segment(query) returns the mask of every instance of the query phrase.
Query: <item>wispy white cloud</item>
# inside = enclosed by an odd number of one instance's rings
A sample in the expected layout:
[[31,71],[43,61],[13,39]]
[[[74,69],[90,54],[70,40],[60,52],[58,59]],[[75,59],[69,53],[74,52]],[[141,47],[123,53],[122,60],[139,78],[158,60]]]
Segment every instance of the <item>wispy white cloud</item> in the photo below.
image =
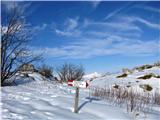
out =
[[160,9],[152,7],[146,6],[142,8],[144,8],[144,9],[154,12],[160,13]]
[[[154,29],[158,29],[159,31],[160,27],[160,24],[159,23],[155,23],[143,18],[134,16],[125,16],[121,17],[122,20],[126,20],[127,21],[131,24],[133,24],[135,22],[139,22],[150,28]],[[158,18],[157,17],[157,19],[158,19]]]
[[77,37],[81,35],[81,31],[77,30],[69,31],[65,31],[57,29],[55,29],[55,31],[58,35],[62,36],[71,37]]
[[[69,18],[71,19],[67,19],[65,23],[61,29],[57,29],[56,25],[54,25],[54,31],[57,35],[71,37],[84,37],[93,36],[97,38],[101,37],[105,37],[109,35],[113,34],[113,30],[114,32],[114,34],[119,35],[125,36],[139,37],[141,32],[142,32],[141,28],[135,24],[131,23],[129,20],[121,21],[113,21],[109,22],[99,21],[95,21],[87,19],[83,20],[85,21],[81,23],[77,20],[79,19],[73,19]],[[61,30],[62,29],[64,30]]]
[[160,13],[160,9],[158,8],[145,5],[141,6],[138,5],[134,7],[138,8],[143,9],[151,12]]
[[105,20],[106,20],[118,14],[123,10],[127,8],[131,3],[127,3],[129,4],[126,4],[123,6],[115,10],[107,15],[104,19]]
[[77,16],[75,19],[71,18],[68,18],[65,22],[62,29],[63,29],[63,30],[56,28],[54,29],[55,33],[59,34],[57,35],[68,36],[75,36],[75,37],[80,35],[81,33],[82,32],[78,29],[77,28],[79,24],[78,22],[79,18]]
[[142,23],[151,28],[158,29],[160,30],[160,24],[158,24],[151,22],[148,21],[139,17],[135,17],[135,21],[136,20]]
[[[157,40],[146,40],[142,39],[143,37],[141,36],[144,31],[144,25],[152,29],[153,28],[157,30],[160,30],[159,25],[146,19],[137,16],[133,16],[117,15],[117,12],[122,11],[122,7],[121,10],[118,10],[111,15],[110,17],[116,15],[115,19],[111,21],[105,22],[107,21],[96,21],[88,19],[86,19],[82,22],[72,19],[74,20],[67,23],[70,23],[67,28],[65,27],[63,31],[58,29],[55,29],[57,34],[65,36],[69,36],[72,40],[74,36],[74,35],[78,34],[79,36],[70,43],[65,46],[62,45],[60,48],[55,48],[60,50],[60,54],[57,53],[55,56],[64,59],[68,58],[73,59],[83,59],[90,58],[98,56],[117,55],[117,54],[121,55],[132,56],[151,56],[158,53],[158,47]],[[130,4],[125,5],[127,6],[123,6],[124,8],[130,6],[128,5]],[[54,57],[54,53],[53,52],[52,57]],[[137,24],[138,21],[141,24]],[[77,33],[74,32],[77,31]]]
[[96,1],[91,1],[91,3],[94,9],[96,9],[100,3],[102,1],[98,0]]
[[66,36],[72,36],[72,33],[67,31],[63,31],[56,29],[55,28],[55,32],[59,35]]
[[30,50],[32,50],[34,54],[44,54],[44,57],[46,55],[48,57],[61,57],[68,54],[66,53],[69,52],[60,48],[56,48],[55,46],[55,48],[43,47],[30,47]]
[[85,33],[86,35],[100,38],[109,37],[107,36],[115,35],[123,37],[131,37],[138,38],[142,35],[141,34],[140,32],[135,32],[137,31],[133,32],[135,31],[129,32],[126,34],[122,31],[121,33],[121,31],[112,33],[114,32],[111,31],[96,31],[92,30],[90,31],[89,31]]
[[57,57],[61,59],[82,59],[91,58],[99,56],[116,55],[116,54],[130,56],[150,56],[156,53],[157,53],[158,49],[159,45],[158,47],[157,41],[148,41],[144,42],[141,40],[137,40],[129,39],[125,40],[121,38],[116,36],[113,36],[108,38],[101,40],[103,39],[85,39],[78,42],[75,42],[71,44],[66,46],[62,46],[58,48],[37,48],[33,51],[40,52],[44,51],[45,55],[52,57]]
[[11,11],[13,8],[18,7],[18,2],[8,1],[2,1],[1,5],[6,8],[7,11]]
[[74,19],[68,18],[66,22],[67,23],[65,23],[67,28],[65,28],[69,31],[74,30],[78,25],[78,20],[79,18],[78,17]]
[[46,29],[47,25],[48,24],[44,23],[43,24],[35,26],[32,27],[32,29],[36,32],[37,31],[41,31]]
[[136,26],[138,25],[133,24],[127,20],[123,21],[119,21],[105,22],[98,22],[87,20],[85,20],[85,26],[83,27],[93,26],[97,26],[97,27],[101,26],[103,28],[112,29],[116,29],[114,30],[118,29],[120,31],[133,31],[131,30],[135,31],[133,30],[137,31],[141,31],[140,27]]
[[16,1],[2,1],[1,4],[4,10],[9,13],[12,11],[13,11],[14,7],[15,8],[19,11],[17,12],[24,13],[25,13],[26,9],[30,7],[31,6],[31,2],[23,3],[25,2],[19,1],[20,2]]

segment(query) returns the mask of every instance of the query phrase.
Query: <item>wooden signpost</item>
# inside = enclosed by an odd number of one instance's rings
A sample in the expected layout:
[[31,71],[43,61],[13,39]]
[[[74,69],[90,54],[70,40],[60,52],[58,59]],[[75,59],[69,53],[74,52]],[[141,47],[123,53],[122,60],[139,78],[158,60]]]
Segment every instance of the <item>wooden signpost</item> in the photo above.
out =
[[79,88],[87,88],[89,84],[88,83],[84,81],[80,81],[68,80],[68,86],[72,86],[76,87],[76,90],[74,104],[74,113],[78,113],[78,108],[79,94]]
[[76,87],[75,99],[74,104],[74,112],[77,113],[78,113],[78,107],[79,95],[79,87]]

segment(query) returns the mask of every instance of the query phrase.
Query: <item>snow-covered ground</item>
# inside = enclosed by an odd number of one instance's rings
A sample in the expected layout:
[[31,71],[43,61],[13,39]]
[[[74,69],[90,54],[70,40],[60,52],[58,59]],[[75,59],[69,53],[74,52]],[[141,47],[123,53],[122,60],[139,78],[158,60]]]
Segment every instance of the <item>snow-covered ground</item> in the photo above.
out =
[[101,74],[100,73],[94,72],[95,73],[88,74],[83,76],[83,77],[85,80],[94,78],[101,77]]
[[142,71],[132,71],[134,72],[130,74],[129,73],[127,77],[117,78],[117,76],[122,74],[123,73],[111,74],[109,76],[109,74],[103,77],[99,77],[91,81],[90,84],[91,86],[95,86],[103,88],[117,84],[118,85],[122,86],[126,86],[130,85],[130,86],[135,88],[138,89],[139,87],[139,85],[148,84],[152,86],[153,88],[153,90],[151,91],[160,90],[160,78],[157,78],[153,77],[149,79],[137,79],[138,77],[146,75],[151,73],[156,75],[160,75],[160,68],[158,67],[154,67],[150,69],[146,69]]
[[[80,91],[79,110],[78,114],[71,112],[73,111],[74,95],[74,88],[65,86],[66,85],[59,85],[55,84],[45,81],[46,82],[42,81],[38,82],[36,81],[34,82],[25,84],[17,86],[7,87],[3,87],[2,90],[2,119],[9,120],[9,119],[14,120],[51,120],[55,119],[59,120],[64,119],[73,120],[77,119],[79,120],[83,119],[84,120],[88,119],[97,120],[106,120],[117,119],[126,120],[134,119],[135,117],[134,113],[127,113],[127,112],[124,108],[116,107],[106,103],[106,102],[99,99],[93,98],[89,98],[88,94],[87,89],[83,90]],[[145,119],[145,116],[148,120],[153,119],[157,120],[158,119],[160,114],[156,110],[155,112],[147,114],[147,118],[145,114],[141,114],[137,119]]]
[[[160,116],[160,105],[150,111],[146,112],[138,112],[138,117],[136,112],[128,113],[125,107],[115,106],[112,104],[100,99],[92,97],[89,97],[89,89],[80,89],[79,108],[79,113],[77,114],[73,112],[73,109],[75,88],[67,86],[66,84],[60,84],[53,81],[43,81],[41,76],[37,73],[33,73],[28,75],[35,79],[21,79],[24,77],[19,77],[16,82],[20,84],[16,86],[7,86],[1,88],[1,101],[2,115],[2,119],[7,120],[55,120],[53,119],[60,120],[92,120],[136,120],[158,120]],[[135,85],[145,83],[149,83],[154,86],[154,89],[159,88],[159,78],[153,78],[146,80],[138,80],[141,82],[135,82],[137,81],[136,77],[145,73],[136,73],[136,72],[125,78],[116,78],[117,74],[109,75],[103,77],[101,76],[97,78],[90,82],[90,86],[98,86],[102,87],[107,85],[120,84],[126,85],[129,84]],[[157,74],[159,74],[157,68],[153,68],[154,70],[149,71],[156,71]]]
[[[50,119],[48,120],[59,119],[104,119],[111,118],[116,119],[120,118],[123,119],[130,118],[130,116],[125,115],[125,111],[123,111],[119,108],[113,107],[108,105],[103,102],[96,99],[87,99],[88,94],[81,94],[80,98],[79,109],[80,107],[79,114],[77,114],[72,112],[73,110],[74,94],[72,93],[72,89],[74,88],[68,88],[67,86],[57,85],[52,84],[47,82],[41,82],[34,82],[13,87],[3,87],[2,90],[2,118],[5,119],[9,119],[16,120],[20,119],[27,120],[33,119],[34,120],[45,120]],[[113,114],[113,113],[117,115],[113,115]]]

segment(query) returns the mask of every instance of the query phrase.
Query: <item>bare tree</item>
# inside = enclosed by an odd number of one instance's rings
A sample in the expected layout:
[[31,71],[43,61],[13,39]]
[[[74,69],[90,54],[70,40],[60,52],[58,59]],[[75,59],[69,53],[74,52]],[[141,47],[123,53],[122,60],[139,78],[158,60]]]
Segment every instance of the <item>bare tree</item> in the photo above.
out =
[[44,64],[38,68],[38,71],[39,73],[47,78],[52,78],[53,76],[53,67],[48,66]]
[[65,64],[57,68],[57,72],[59,77],[61,81],[66,82],[68,80],[77,80],[77,81],[81,80],[84,74],[84,69],[82,65],[78,65],[70,64],[65,63]]
[[6,18],[5,20],[3,19],[2,18],[1,33],[1,84],[2,86],[5,81],[5,80],[10,78],[17,73],[19,67],[23,65],[23,64],[27,64],[37,60],[40,60],[40,55],[35,55],[30,51],[27,48],[28,42],[30,41],[33,34],[31,34],[31,28],[25,24],[25,22],[24,17],[19,8],[14,7],[12,11],[10,13]]

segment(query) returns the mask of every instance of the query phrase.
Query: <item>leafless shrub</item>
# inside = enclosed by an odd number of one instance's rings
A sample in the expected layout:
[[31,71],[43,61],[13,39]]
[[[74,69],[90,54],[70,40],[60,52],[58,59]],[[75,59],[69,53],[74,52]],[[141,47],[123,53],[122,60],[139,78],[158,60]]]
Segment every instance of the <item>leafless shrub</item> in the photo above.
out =
[[84,70],[82,65],[67,64],[67,63],[57,68],[57,72],[61,81],[66,82],[68,80],[77,80],[77,81],[81,80],[84,74]]
[[22,64],[19,68],[19,72],[32,72],[36,71],[36,70],[33,64]]
[[122,71],[124,73],[129,74],[133,73],[131,72],[133,71],[127,68],[123,68]]
[[154,63],[154,66],[156,66],[160,67],[160,61],[158,61]]
[[44,64],[45,65],[43,65],[37,69],[39,70],[38,71],[39,73],[47,78],[49,78],[53,77],[53,68]]

